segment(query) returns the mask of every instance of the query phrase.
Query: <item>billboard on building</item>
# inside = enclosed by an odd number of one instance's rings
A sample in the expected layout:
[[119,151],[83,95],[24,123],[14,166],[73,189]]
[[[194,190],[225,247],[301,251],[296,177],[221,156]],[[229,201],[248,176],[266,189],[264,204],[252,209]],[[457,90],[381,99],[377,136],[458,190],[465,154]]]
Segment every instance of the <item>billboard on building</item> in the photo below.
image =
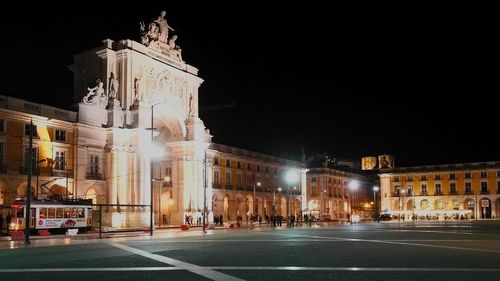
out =
[[390,169],[394,168],[394,157],[391,155],[379,155],[378,157],[378,161],[379,169]]
[[369,156],[367,157],[362,157],[361,162],[362,171],[363,170],[372,170],[377,169],[377,157],[373,156]]

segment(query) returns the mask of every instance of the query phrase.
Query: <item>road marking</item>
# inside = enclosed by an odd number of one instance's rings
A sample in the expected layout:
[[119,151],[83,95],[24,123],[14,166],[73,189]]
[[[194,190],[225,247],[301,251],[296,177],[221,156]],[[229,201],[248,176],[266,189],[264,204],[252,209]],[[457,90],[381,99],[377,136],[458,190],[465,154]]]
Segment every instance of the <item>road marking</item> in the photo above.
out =
[[239,278],[229,275],[215,271],[206,267],[199,266],[171,258],[155,254],[135,248],[131,247],[121,244],[113,242],[109,242],[108,244],[117,248],[148,258],[186,270],[202,276],[209,279],[213,280],[228,281],[237,281],[244,280]]
[[[210,266],[206,267],[203,267],[203,270],[252,270],[252,271],[263,270],[274,271],[272,270],[283,271],[373,271],[384,272],[391,271],[395,272],[399,271],[408,272],[500,272],[500,268],[443,268],[421,267],[417,268],[401,267],[314,267],[292,266],[277,266],[273,267],[269,266]],[[200,266],[192,265],[193,266],[181,267],[146,267],[94,268],[43,268],[21,269],[0,269],[0,273],[5,273],[56,272],[116,272],[139,271],[164,271],[187,270],[196,273],[195,270],[199,270]],[[227,275],[230,279],[213,279],[208,276],[204,275],[202,276],[215,280],[243,280]]]
[[479,252],[500,253],[500,250],[483,249],[460,247],[448,246],[428,244],[421,244],[413,243],[401,242],[386,240],[377,240],[354,238],[328,237],[313,235],[309,235],[290,234],[282,233],[277,233],[265,232],[267,233],[262,232],[261,234],[279,235],[299,237],[307,237],[319,239],[328,239],[338,241],[366,242],[374,243],[389,244],[401,245],[410,246],[415,246],[435,248],[451,249],[456,250],[463,250]]

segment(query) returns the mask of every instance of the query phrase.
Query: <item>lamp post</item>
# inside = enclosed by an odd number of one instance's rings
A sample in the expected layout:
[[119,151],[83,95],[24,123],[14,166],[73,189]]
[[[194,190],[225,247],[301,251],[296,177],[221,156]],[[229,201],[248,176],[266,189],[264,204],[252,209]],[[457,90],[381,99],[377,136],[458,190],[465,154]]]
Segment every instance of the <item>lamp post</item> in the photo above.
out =
[[404,199],[405,189],[401,189],[400,192],[400,198],[399,196],[400,200],[400,212],[398,221],[399,220],[400,222],[402,214],[404,211]]
[[352,195],[353,191],[357,190],[359,186],[359,182],[356,180],[351,180],[349,183],[348,188],[349,188],[350,206],[350,224],[353,224],[352,216],[353,210],[353,197]]
[[[273,191],[273,210],[275,216],[276,214],[275,199],[275,195],[276,187]],[[280,187],[277,188],[278,192],[282,193],[281,192],[282,188]]]
[[378,205],[376,195],[376,191],[377,193],[380,189],[379,186],[373,186],[372,190],[373,190],[374,201],[375,207],[375,215],[374,213],[375,219],[378,223],[379,222]]
[[[259,188],[261,186],[261,182],[260,181],[256,183],[254,181],[253,190],[253,212],[255,215],[258,211],[259,210],[256,207],[256,184]],[[257,209],[257,211],[255,210]]]
[[289,170],[286,175],[286,180],[288,184],[288,196],[287,215],[287,220],[290,215],[291,209],[291,196],[290,196],[292,191],[291,190],[291,185],[297,181],[297,175],[295,171],[291,170]]
[[[154,196],[153,192],[154,190],[154,173],[153,175],[154,167],[153,158],[154,156],[153,151],[150,156],[150,236],[154,235],[153,234],[153,227],[154,227],[153,223],[154,208],[153,210],[154,204],[153,205]],[[162,103],[159,103],[151,105],[151,127],[146,129],[151,130],[151,147],[153,146],[154,136],[154,130],[157,128],[154,128],[154,107]]]
[[30,244],[30,229],[31,221],[30,217],[31,213],[31,183],[33,156],[32,150],[33,148],[33,123],[31,119],[29,127],[29,142],[27,160],[28,158],[27,177],[26,201],[25,232],[25,244]]

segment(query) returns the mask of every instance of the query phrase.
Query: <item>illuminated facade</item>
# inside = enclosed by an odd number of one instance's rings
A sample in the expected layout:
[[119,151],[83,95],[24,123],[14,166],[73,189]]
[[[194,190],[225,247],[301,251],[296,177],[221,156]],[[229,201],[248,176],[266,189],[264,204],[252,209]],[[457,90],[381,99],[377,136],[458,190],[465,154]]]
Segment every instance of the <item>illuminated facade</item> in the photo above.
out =
[[483,162],[474,163],[397,168],[388,170],[381,170],[380,178],[381,190],[381,210],[395,218],[411,220],[411,219],[424,220],[467,219],[485,219],[496,218],[500,213],[500,162]]
[[[142,43],[129,40],[104,40],[101,46],[77,55],[70,68],[74,75],[74,100],[79,102],[77,113],[6,97],[0,99],[0,129],[0,157],[0,190],[2,194],[0,205],[7,207],[17,197],[24,197],[27,183],[25,172],[25,149],[28,139],[25,134],[26,126],[31,119],[36,127],[34,169],[32,185],[36,198],[42,198],[51,190],[66,198],[91,198],[95,204],[106,204],[102,210],[102,225],[119,228],[149,225],[150,219],[149,205],[153,204],[153,224],[183,225],[186,217],[200,218],[205,205],[211,222],[214,214],[235,220],[238,215],[244,220],[251,214],[270,215],[275,212],[284,216],[288,213],[299,213],[303,208],[302,191],[305,186],[305,172],[300,163],[212,143],[212,137],[198,114],[198,90],[203,80],[197,76],[198,70],[182,60],[178,46],[168,38],[158,41],[149,32],[142,32]],[[296,186],[290,197],[276,192],[278,186],[285,188],[283,173],[291,169],[297,174],[298,182],[286,184]]]
[[0,96],[0,207],[9,205],[18,197],[25,197],[27,189],[27,168],[30,162],[27,156],[30,134],[30,122],[33,122],[33,139],[32,184],[32,192],[36,197],[45,198],[49,195],[54,195],[71,197],[77,193],[77,186],[74,180],[74,175],[78,168],[75,164],[75,141],[77,128],[75,124],[77,116],[76,112],[69,111],[5,96]]
[[[307,173],[307,211],[316,218],[320,218],[326,220],[337,220],[341,221],[348,220],[348,213],[357,215],[362,219],[372,219],[375,206],[375,201],[372,195],[372,189],[375,184],[372,179],[364,176],[329,168],[311,168]],[[355,179],[359,184],[357,190],[350,190],[349,183]]]

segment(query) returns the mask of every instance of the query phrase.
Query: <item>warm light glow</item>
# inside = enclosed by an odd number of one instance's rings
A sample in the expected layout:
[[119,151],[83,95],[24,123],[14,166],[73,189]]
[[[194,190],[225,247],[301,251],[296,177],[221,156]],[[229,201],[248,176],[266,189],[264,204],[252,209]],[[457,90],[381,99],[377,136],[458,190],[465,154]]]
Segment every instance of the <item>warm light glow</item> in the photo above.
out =
[[174,203],[173,199],[171,198],[167,200],[167,204],[170,206],[172,206]]
[[261,182],[257,182],[257,186],[261,187],[259,186],[261,186]]
[[374,192],[378,192],[380,190],[379,186],[375,186],[372,188]]
[[352,190],[357,190],[359,186],[359,182],[356,180],[351,180],[349,183],[349,189]]
[[165,176],[164,179],[164,181],[168,182],[172,181],[171,180],[170,176]]
[[139,152],[144,156],[148,158],[155,158],[162,157],[165,155],[165,151],[164,147],[159,145],[156,143],[151,143],[153,144],[146,145],[139,147],[141,148]]
[[285,178],[286,178],[287,183],[289,183],[289,184],[297,182],[297,175],[295,171],[291,170],[289,170],[286,174]]
[[279,186],[278,191],[281,192],[282,190],[281,186],[280,188]]

